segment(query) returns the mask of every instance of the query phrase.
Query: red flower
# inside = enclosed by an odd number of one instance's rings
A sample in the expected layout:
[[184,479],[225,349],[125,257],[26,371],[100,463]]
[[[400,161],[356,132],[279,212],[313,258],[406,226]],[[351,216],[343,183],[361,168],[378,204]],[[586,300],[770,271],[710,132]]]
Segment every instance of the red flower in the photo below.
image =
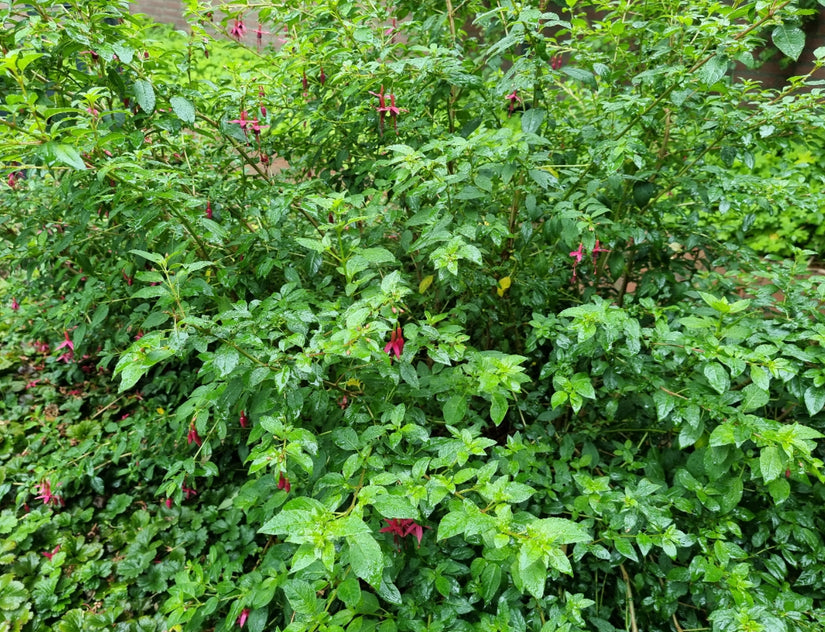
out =
[[279,490],[283,490],[287,493],[289,493],[291,489],[291,485],[289,479],[285,476],[283,472],[279,472],[279,478],[277,486]]
[[582,262],[583,256],[583,245],[584,244],[580,243],[578,250],[570,252],[569,255],[574,258],[573,267],[573,271],[572,280],[574,283],[577,279],[577,265]]
[[319,81],[321,85],[324,85],[326,81],[326,76],[323,67],[320,67]]
[[73,353],[74,347],[73,343],[70,339],[67,331],[64,330],[64,341],[59,344],[55,349],[56,351],[61,349],[67,346]]
[[187,440],[189,444],[195,442],[198,446],[202,446],[202,440],[197,431],[193,422],[190,425],[190,429],[187,436]]
[[610,252],[610,250],[600,247],[600,242],[597,238],[594,247],[591,253],[593,261],[594,268],[597,263],[598,253],[605,252]]
[[399,324],[391,333],[390,341],[386,345],[384,348],[384,352],[392,355],[394,354],[397,359],[402,355],[405,342],[403,336],[403,332]]
[[60,549],[60,545],[58,545],[50,552],[42,552],[42,555],[48,559],[50,561],[51,561],[53,557]]
[[211,201],[207,201],[207,203],[205,213],[206,218],[211,219],[209,220],[213,219],[213,213],[211,205]]
[[173,504],[173,500],[170,496],[170,498],[167,498],[164,503],[167,508],[167,509],[171,509],[171,508]]
[[241,613],[237,621],[237,625],[242,628],[245,624],[247,619],[250,612],[250,608],[244,608]]
[[563,63],[563,55],[557,55],[552,58],[551,63],[551,68],[554,70],[558,70],[562,67]]
[[184,485],[182,485],[181,488],[185,495],[186,499],[188,499],[192,496],[193,496],[197,495],[197,491],[194,489],[188,488]]
[[233,26],[229,29],[229,34],[236,39],[239,40],[244,36],[247,30],[243,20],[239,19],[235,19]]
[[522,102],[522,100],[517,94],[517,90],[514,88],[513,92],[505,96],[506,99],[510,101],[509,106],[508,113],[508,117],[512,114],[514,110],[516,102]]
[[19,310],[20,306],[16,299],[13,297],[11,300],[11,308],[14,312],[15,311]]
[[240,426],[245,429],[247,426],[248,419],[245,414],[245,411],[241,411],[239,419]]
[[379,530],[380,533],[387,532],[393,534],[395,544],[400,546],[401,538],[412,535],[418,540],[419,547],[422,540],[423,534],[423,526],[418,524],[412,519],[385,519],[387,526]]
[[51,485],[49,480],[46,480],[37,486],[37,490],[40,494],[34,498],[43,501],[44,505],[54,504],[63,506],[65,504],[62,498],[51,492]]

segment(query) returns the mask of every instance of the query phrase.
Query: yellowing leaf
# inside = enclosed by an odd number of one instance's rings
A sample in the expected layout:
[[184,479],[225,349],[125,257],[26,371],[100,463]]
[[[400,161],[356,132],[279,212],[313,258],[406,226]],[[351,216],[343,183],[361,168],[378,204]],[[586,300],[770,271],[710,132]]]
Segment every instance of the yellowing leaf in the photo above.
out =
[[434,275],[428,275],[422,279],[419,285],[419,293],[423,294],[429,288],[432,283],[434,279]]
[[504,293],[511,285],[511,279],[509,275],[502,278],[498,281],[499,286],[497,289],[497,293],[499,297],[503,297]]

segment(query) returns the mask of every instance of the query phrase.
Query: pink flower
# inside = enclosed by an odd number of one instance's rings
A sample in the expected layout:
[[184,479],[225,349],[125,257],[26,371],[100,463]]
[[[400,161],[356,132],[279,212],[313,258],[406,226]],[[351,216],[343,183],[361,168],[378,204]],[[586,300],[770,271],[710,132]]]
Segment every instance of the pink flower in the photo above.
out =
[[190,428],[187,437],[188,444],[196,443],[198,447],[202,445],[202,440],[197,431],[193,422],[190,424]]
[[[381,84],[380,93],[370,92],[368,93],[379,98],[379,104],[376,108],[376,110],[379,114],[379,130],[381,135],[383,135],[385,117],[385,113],[389,113],[392,119],[394,128],[397,135],[397,116],[400,112],[405,111],[397,107],[395,101],[395,95],[391,93],[387,95],[384,91],[383,85]],[[386,97],[390,96],[390,105],[386,105]]]
[[399,324],[391,333],[390,341],[386,345],[383,352],[393,355],[393,353],[398,360],[402,355],[405,342],[403,338],[403,332]]
[[211,205],[211,201],[207,201],[207,203],[205,213],[206,218],[211,219],[213,219],[213,213]]
[[173,504],[173,499],[170,497],[166,499],[164,503],[167,508],[167,509],[171,509]]
[[50,561],[52,560],[53,556],[57,554],[57,553],[60,549],[60,545],[58,545],[50,552],[42,552],[42,555],[48,559]]
[[230,28],[229,33],[230,35],[239,41],[245,34],[247,30],[245,25],[242,19],[235,19],[232,27]]
[[67,346],[73,353],[74,347],[73,343],[70,339],[67,331],[64,330],[64,341],[59,344],[55,349],[56,351],[61,349]]
[[522,102],[522,100],[517,94],[517,90],[514,88],[513,92],[505,96],[506,99],[510,101],[508,111],[508,116],[511,116],[514,110],[516,102]]
[[245,411],[241,411],[239,419],[240,426],[245,429],[247,426],[248,419],[245,414]]
[[7,181],[10,188],[15,189],[17,185],[18,177],[14,172],[10,172],[8,176],[8,180]]
[[14,312],[15,311],[19,310],[20,306],[16,299],[13,297],[11,300],[11,308]]
[[285,476],[283,472],[279,472],[279,478],[277,486],[279,490],[283,490],[287,493],[289,493],[291,489],[291,485],[289,479]]
[[254,31],[256,36],[258,49],[260,48],[262,41],[262,35],[270,33],[262,30],[262,26],[260,22],[258,22],[256,30]]
[[602,252],[610,252],[610,250],[600,247],[600,242],[597,238],[593,250],[591,251],[593,262],[594,268],[597,262],[598,254]]
[[127,285],[130,286],[133,284],[133,277],[128,276],[125,269],[122,271],[122,275]]
[[563,56],[559,54],[553,57],[551,61],[551,68],[554,70],[558,70],[562,67],[563,63]]
[[45,480],[45,481],[37,485],[36,489],[39,493],[35,498],[43,501],[44,505],[54,504],[63,506],[65,504],[62,498],[55,494],[52,494],[51,489],[51,485],[49,480]]
[[578,250],[570,252],[569,255],[574,258],[573,267],[572,281],[576,283],[577,277],[577,265],[582,262],[583,256],[583,245],[584,244],[580,243]]
[[245,624],[250,612],[250,608],[244,608],[241,613],[237,620],[237,625],[242,628]]
[[184,485],[182,485],[181,488],[185,495],[186,499],[188,499],[193,496],[197,495],[197,491],[194,489],[188,488]]
[[248,119],[246,110],[242,110],[241,114],[239,119],[231,120],[230,123],[238,123],[243,131],[246,133],[247,127],[252,124],[258,122],[254,119]]
[[387,526],[379,530],[380,533],[387,532],[392,533],[395,544],[400,546],[401,538],[412,535],[418,540],[419,547],[423,537],[423,527],[411,519],[385,519]]

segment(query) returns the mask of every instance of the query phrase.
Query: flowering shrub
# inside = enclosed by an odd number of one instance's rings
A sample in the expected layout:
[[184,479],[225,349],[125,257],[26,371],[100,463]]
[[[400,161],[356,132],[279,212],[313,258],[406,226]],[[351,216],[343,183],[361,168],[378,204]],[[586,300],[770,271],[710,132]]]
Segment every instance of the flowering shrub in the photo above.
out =
[[[333,631],[516,630],[808,630],[823,616],[822,439],[825,373],[822,279],[810,275],[804,250],[791,261],[762,261],[735,239],[723,242],[699,220],[724,208],[747,212],[772,182],[751,172],[758,159],[807,139],[823,95],[810,76],[796,77],[781,91],[767,91],[735,74],[768,38],[789,58],[802,53],[804,7],[794,2],[682,3],[567,2],[565,6],[401,1],[392,7],[320,0],[308,11],[293,3],[186,4],[193,35],[185,49],[154,46],[148,25],[121,2],[17,2],[3,10],[0,146],[2,177],[2,379],[0,629]],[[239,54],[201,78],[213,36]],[[770,202],[781,209],[794,203],[778,185]]]

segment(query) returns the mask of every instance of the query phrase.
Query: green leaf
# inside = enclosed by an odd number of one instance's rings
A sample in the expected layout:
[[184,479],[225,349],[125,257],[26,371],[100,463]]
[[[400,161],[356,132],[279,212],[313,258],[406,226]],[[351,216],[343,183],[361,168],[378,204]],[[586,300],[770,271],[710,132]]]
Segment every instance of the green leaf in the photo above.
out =
[[533,108],[528,110],[522,115],[521,122],[522,131],[525,133],[536,133],[543,123],[545,116],[545,110],[540,108]]
[[772,33],[772,40],[774,44],[782,53],[796,61],[804,48],[805,42],[805,34],[800,28],[783,24],[776,27]]
[[776,504],[781,504],[790,496],[790,483],[783,477],[778,479],[777,479],[768,484],[768,490]]
[[16,610],[25,602],[28,597],[28,593],[22,583],[13,579],[13,575],[9,574],[4,574],[0,579],[0,610]]
[[454,395],[443,405],[443,413],[444,421],[450,425],[456,426],[462,421],[468,410],[468,404],[467,397],[462,395]]
[[375,588],[380,587],[384,566],[383,554],[377,541],[368,533],[360,533],[346,539],[349,547],[349,561],[355,575]]
[[142,250],[133,249],[129,251],[131,254],[135,254],[161,266],[164,262],[164,258],[161,255],[154,253],[147,252]]
[[573,575],[572,567],[569,559],[560,548],[553,548],[548,551],[549,556],[548,561],[550,567],[555,569],[560,572],[569,575]]
[[148,80],[139,79],[134,82],[134,91],[136,100],[143,111],[148,114],[152,113],[155,107],[156,100],[154,90],[152,85]]
[[770,398],[769,393],[755,384],[749,384],[742,390],[743,398],[740,410],[743,412],[747,412],[755,410],[764,406],[768,403]]
[[506,398],[502,394],[496,393],[491,396],[491,402],[490,415],[493,422],[497,427],[503,421],[508,409],[508,403]]
[[79,170],[85,170],[86,166],[80,154],[77,149],[70,145],[62,144],[57,144],[54,148],[54,154],[56,159],[64,164],[65,164]]
[[763,480],[767,483],[776,479],[780,476],[784,467],[784,460],[781,455],[779,446],[768,446],[761,449],[760,458],[760,469],[762,474]]
[[710,386],[720,394],[726,393],[730,387],[730,383],[727,371],[722,365],[716,362],[711,362],[706,364],[703,371],[705,376],[708,380]]
[[410,501],[408,497],[390,494],[386,493],[377,496],[369,502],[384,518],[414,519],[418,519],[419,515],[417,510]]
[[526,541],[521,545],[513,570],[513,578],[520,590],[525,591],[537,599],[543,597],[547,578],[547,566],[543,550],[530,541]]
[[320,603],[316,596],[316,592],[308,582],[301,580],[293,579],[286,582],[283,587],[284,593],[290,605],[295,612],[299,614],[312,614],[320,609]]
[[613,540],[616,550],[625,557],[633,561],[638,562],[638,556],[629,538],[616,535]]
[[463,533],[470,517],[463,511],[454,511],[445,515],[441,520],[438,527],[437,536],[437,541],[444,539]]
[[358,580],[352,577],[348,577],[338,585],[338,597],[348,608],[352,609],[356,607],[361,598],[362,594]]
[[536,537],[550,544],[558,545],[592,541],[591,535],[581,526],[577,523],[571,520],[560,518],[546,518],[544,519],[537,519],[529,524],[529,530]]
[[190,101],[183,97],[179,96],[175,96],[170,99],[170,103],[175,114],[184,122],[190,124],[195,124],[195,107]]
[[708,86],[711,86],[724,77],[728,69],[728,58],[722,55],[717,55],[712,58],[699,69],[697,73],[698,79]]
[[231,373],[238,364],[240,356],[237,350],[227,345],[222,345],[215,354],[213,362],[219,373],[219,377],[224,377]]
[[815,415],[822,410],[825,405],[825,388],[810,386],[804,391],[804,401],[810,417]]
[[144,364],[134,363],[123,365],[121,372],[121,382],[117,392],[121,393],[129,389],[135,385],[143,375],[147,372],[150,367]]

